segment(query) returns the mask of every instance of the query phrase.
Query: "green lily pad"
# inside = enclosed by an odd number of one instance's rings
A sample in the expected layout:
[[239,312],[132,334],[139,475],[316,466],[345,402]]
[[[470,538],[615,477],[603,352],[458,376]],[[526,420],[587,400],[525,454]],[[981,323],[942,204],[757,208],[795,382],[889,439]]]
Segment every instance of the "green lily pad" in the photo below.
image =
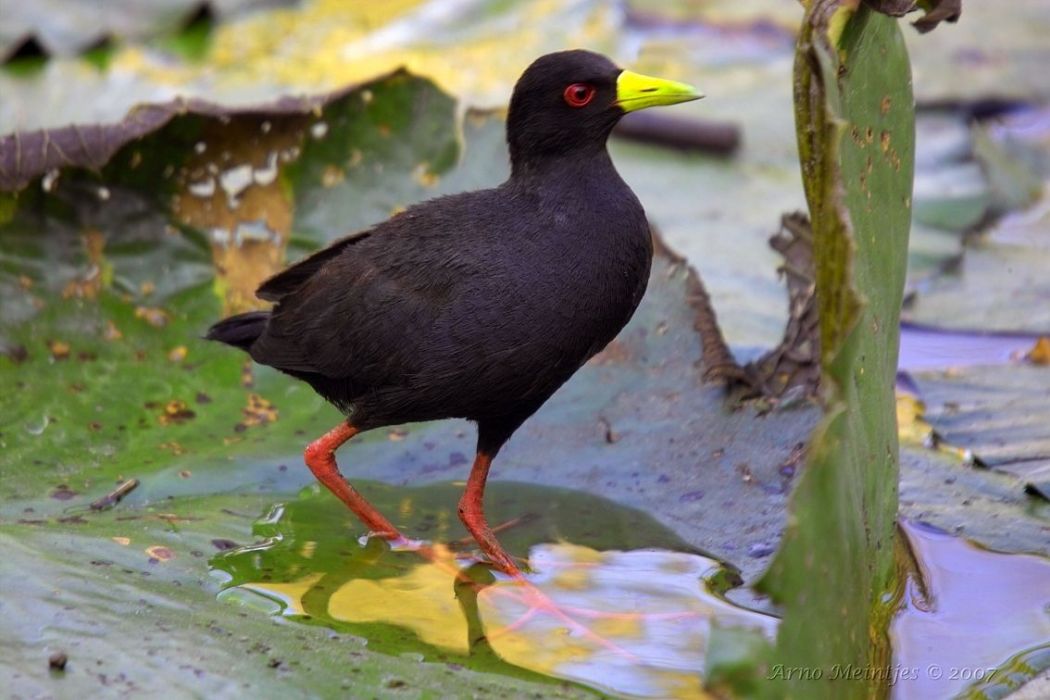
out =
[[911,445],[903,445],[901,451],[900,514],[904,517],[925,522],[958,536],[970,539],[983,547],[1007,553],[1029,553],[1050,556],[1050,502],[1024,493],[1024,482],[1009,474],[962,464],[956,456]]
[[[907,320],[946,328],[977,329],[992,331],[1022,331],[1040,333],[1050,330],[1050,283],[1045,273],[1050,265],[1050,249],[994,243],[994,230],[993,241],[976,243],[968,247],[957,269],[927,284],[923,293],[915,297],[904,314]],[[1042,239],[1044,231],[1037,229],[1031,232]]]
[[977,163],[971,161],[956,164],[930,172],[921,170],[916,174],[914,197],[914,216],[917,223],[927,226],[954,231],[965,231],[975,226],[985,215],[991,202],[991,193],[984,173]]
[[977,367],[941,372],[930,372],[914,375],[927,408],[925,418],[948,444],[971,451],[978,464],[1016,476],[1035,494],[1050,499],[1050,416],[1050,371],[1043,367],[1015,365]]
[[[270,623],[276,597],[204,574],[209,553],[265,535],[251,524],[277,504],[306,506],[269,531],[319,515],[295,551],[281,550],[296,565],[363,565],[354,522],[316,492],[299,456],[304,443],[340,418],[307,388],[197,338],[226,309],[252,304],[251,289],[267,271],[424,197],[494,184],[507,173],[500,118],[471,112],[459,127],[452,97],[405,73],[345,92],[272,102],[274,95],[319,90],[387,72],[404,60],[417,67],[446,55],[428,71],[471,103],[501,104],[524,61],[567,37],[603,46],[620,17],[603,3],[491,3],[466,23],[452,16],[439,32],[412,8],[355,36],[351,58],[323,49],[346,38],[332,13],[227,27],[200,68],[160,65],[134,48],[113,58],[109,74],[58,60],[22,83],[0,74],[0,124],[45,126],[70,118],[116,123],[118,138],[101,126],[41,134],[36,145],[58,144],[67,157],[88,140],[74,168],[62,156],[28,175],[29,189],[0,197],[0,384],[8,400],[0,424],[0,533],[23,580],[3,580],[31,621],[0,636],[19,693],[95,693],[106,682],[204,695],[330,695],[362,690],[383,698],[434,686],[454,695],[588,697],[586,688],[561,685],[488,656],[484,667],[448,660],[436,645],[376,620],[340,621],[357,632]],[[559,536],[601,548],[700,549],[738,568],[748,583],[763,573],[786,521],[785,505],[819,409],[808,404],[767,413],[724,405],[722,391],[699,382],[701,349],[689,303],[691,272],[681,261],[659,258],[646,301],[631,327],[519,432],[494,465],[492,495],[512,494],[492,511],[510,523],[535,507],[517,498],[544,484],[613,500],[593,508],[612,516],[620,505],[652,513],[658,523],[601,521],[601,545],[554,515],[540,531],[517,524],[501,536],[518,555]],[[765,240],[781,213],[802,203],[787,109],[789,78],[782,31],[761,51],[740,50],[732,67],[711,63],[712,52],[661,54],[661,41],[646,41],[637,68],[697,82],[713,96],[692,114],[745,119],[745,149],[736,164],[626,144],[614,145],[614,158],[658,225],[702,269],[733,343],[748,352],[773,343],[782,329],[784,299]],[[339,454],[346,474],[414,536],[441,539],[459,534],[452,509],[473,448],[472,427],[450,422],[361,436]],[[1006,517],[1038,510],[1006,475],[976,471],[965,478],[986,491],[979,540],[1010,542]],[[935,489],[958,466],[918,461],[904,471],[903,481],[926,479],[911,506],[960,525],[966,497],[956,488],[938,513]],[[121,123],[130,102],[207,92],[217,104],[141,109]],[[130,476],[142,482],[112,513],[95,513],[87,507]],[[752,667],[763,650],[748,636],[738,657],[707,657],[714,668]],[[447,520],[445,529],[401,513],[405,500],[426,501]],[[66,678],[49,676],[46,656],[57,649],[72,652]],[[271,45],[301,50],[304,35],[317,40],[301,58],[274,63]],[[554,6],[558,32],[517,30]],[[1042,533],[1039,516],[1028,513],[1014,542],[1024,545]],[[378,553],[402,574],[416,567],[412,553]],[[578,503],[535,490],[535,498],[574,513]],[[769,608],[746,588],[733,588],[728,599]],[[251,549],[219,557],[250,563]],[[382,44],[373,63],[360,56]],[[8,139],[0,156],[16,160]]]
[[[590,692],[508,675],[484,673],[446,661],[372,651],[363,638],[308,625],[292,630],[241,606],[215,601],[222,582],[206,574],[208,556],[229,541],[249,541],[252,518],[272,501],[273,495],[242,494],[165,500],[160,508],[147,507],[92,515],[71,523],[16,524],[6,520],[0,534],[6,561],[0,576],[5,593],[4,612],[9,619],[0,638],[4,650],[3,671],[9,693],[25,696],[68,694],[93,695],[117,693],[222,697],[308,697],[368,690],[370,697],[403,697],[407,690],[426,695],[436,686],[453,695],[494,694],[526,698],[541,689],[545,697],[592,697]],[[59,651],[69,658],[63,673],[48,671],[48,656]]]
[[[301,693],[336,693],[344,682],[382,695],[403,686],[438,682],[455,694],[498,687],[510,695],[538,687],[546,695],[559,687],[524,672],[479,682],[471,670],[460,685],[445,685],[446,664],[427,655],[415,675],[397,674],[399,650],[422,655],[419,644],[363,652],[350,638],[325,650],[315,668],[296,633],[258,622],[268,637],[202,639],[210,623],[232,630],[250,612],[214,598],[224,582],[205,579],[205,555],[221,542],[249,543],[252,520],[276,503],[286,503],[314,479],[300,463],[303,444],[338,421],[340,415],[305,386],[269,369],[249,367],[239,355],[198,337],[228,307],[249,303],[252,288],[290,249],[292,257],[431,194],[496,183],[507,171],[499,119],[470,114],[458,140],[453,101],[428,83],[402,74],[310,103],[290,102],[270,112],[202,108],[167,117],[159,131],[131,137],[97,172],[68,168],[38,178],[14,198],[0,228],[0,283],[5,291],[0,382],[9,398],[1,423],[0,534],[20,541],[20,565],[37,577],[19,586],[20,605],[49,621],[60,614],[41,581],[52,577],[62,588],[93,560],[121,561],[119,571],[101,564],[69,585],[89,611],[115,587],[166,612],[144,615],[170,638],[170,657],[183,659],[190,669],[176,681],[151,672],[148,640],[123,628],[132,617],[124,607],[76,620],[107,633],[72,656],[65,683],[78,692],[93,692],[99,676],[74,673],[86,659],[104,658],[106,679],[123,676],[146,689],[172,685],[218,696],[239,692],[241,679],[261,672],[288,680],[258,692],[282,692],[312,672]],[[508,444],[493,467],[493,494],[507,481],[575,489],[653,514],[663,528],[599,527],[621,547],[639,547],[646,532],[672,532],[678,549],[700,549],[738,568],[746,581],[757,577],[777,542],[801,445],[817,417],[808,404],[772,412],[726,406],[722,389],[700,382],[701,346],[690,301],[695,280],[683,261],[661,256],[654,264],[651,287],[634,321],[612,345],[589,364]],[[399,513],[407,493],[396,487],[447,482],[465,476],[474,445],[472,426],[452,421],[359,437],[340,454],[346,473],[372,495],[386,493]],[[32,695],[56,682],[33,659],[44,658],[64,640],[55,621],[42,634],[24,626],[15,630],[8,665]],[[140,484],[110,513],[89,507],[130,477]],[[354,547],[359,531],[334,527],[331,542]],[[238,664],[229,659],[260,642],[269,649]],[[139,572],[179,571],[181,586]],[[447,486],[436,492],[450,513],[458,496]],[[405,531],[420,538],[440,534],[408,522]],[[726,595],[751,603],[754,595],[739,587]],[[586,535],[564,528],[557,533],[588,543]],[[142,665],[142,674],[122,668],[120,658]],[[529,514],[509,503],[507,518]],[[255,595],[237,599],[250,607],[262,599]]]

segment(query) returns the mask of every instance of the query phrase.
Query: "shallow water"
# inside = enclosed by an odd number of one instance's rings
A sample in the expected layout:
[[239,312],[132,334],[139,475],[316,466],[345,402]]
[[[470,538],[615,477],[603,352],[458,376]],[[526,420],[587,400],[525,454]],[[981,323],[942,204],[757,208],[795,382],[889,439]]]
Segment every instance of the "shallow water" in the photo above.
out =
[[448,483],[403,490],[397,503],[375,503],[409,533],[448,543],[420,551],[393,551],[383,541],[357,541],[359,528],[341,503],[315,487],[306,488],[296,500],[276,506],[253,528],[261,542],[217,555],[210,563],[227,584],[219,597],[233,604],[363,637],[374,650],[449,661],[480,670],[516,675],[539,674],[582,683],[611,693],[641,697],[696,697],[703,692],[701,679],[709,640],[720,629],[743,627],[772,640],[776,619],[727,602],[720,593],[739,581],[733,571],[694,550],[644,513],[578,492],[498,481],[490,486],[491,518],[510,553],[528,557],[533,568],[526,585],[492,573],[476,562],[453,510],[462,486]]
[[901,679],[893,685],[892,698],[903,700],[948,697],[999,697],[1050,666],[1050,560],[1043,557],[1000,553],[983,549],[965,540],[918,523],[901,522],[901,530],[914,556],[915,568],[908,577],[902,606],[890,629],[894,653],[893,670]]
[[[720,632],[735,630],[768,640],[775,638],[777,618],[727,602],[723,593],[740,581],[731,569],[692,549],[646,514],[584,493],[499,481],[490,486],[491,518],[511,554],[528,557],[532,568],[526,585],[495,574],[477,561],[453,510],[462,486],[456,483],[375,492],[376,504],[409,532],[440,543],[423,550],[392,551],[384,541],[358,541],[359,526],[343,505],[315,486],[303,490],[298,498],[276,506],[254,526],[257,543],[219,554],[211,562],[214,573],[226,582],[220,599],[249,609],[358,636],[375,650],[412,659],[441,660],[484,671],[537,679],[545,676],[573,681],[615,695],[656,698],[701,696],[706,659]],[[959,693],[993,697],[1050,667],[1050,561],[1042,557],[994,553],[919,523],[901,522],[900,533],[911,561],[900,606],[891,628],[894,658],[886,673],[895,699],[951,697]]]
[[898,371],[918,371],[986,365],[995,365],[1022,361],[1026,353],[1030,351],[1038,338],[1039,334],[948,330],[902,322],[901,327],[898,366]]

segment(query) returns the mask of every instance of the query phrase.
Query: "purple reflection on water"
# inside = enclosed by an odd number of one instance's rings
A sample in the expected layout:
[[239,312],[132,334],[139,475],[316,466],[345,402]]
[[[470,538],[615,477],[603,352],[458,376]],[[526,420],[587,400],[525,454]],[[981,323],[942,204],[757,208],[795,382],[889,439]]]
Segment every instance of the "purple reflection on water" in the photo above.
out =
[[1002,333],[946,330],[904,322],[901,326],[898,371],[917,371],[985,365],[991,365],[1022,361],[1025,355],[1033,346],[1039,335],[1026,333]]

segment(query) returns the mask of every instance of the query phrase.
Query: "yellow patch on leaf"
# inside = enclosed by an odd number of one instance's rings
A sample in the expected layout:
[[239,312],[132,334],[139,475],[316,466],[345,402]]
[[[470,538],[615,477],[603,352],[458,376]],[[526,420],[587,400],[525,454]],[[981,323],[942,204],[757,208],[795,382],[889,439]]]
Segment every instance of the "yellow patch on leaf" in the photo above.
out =
[[70,352],[70,345],[64,341],[56,340],[48,340],[47,345],[52,358],[56,360],[63,360],[68,359]]
[[1026,359],[1033,364],[1042,365],[1050,365],[1050,336],[1044,336],[1039,338],[1026,355]]

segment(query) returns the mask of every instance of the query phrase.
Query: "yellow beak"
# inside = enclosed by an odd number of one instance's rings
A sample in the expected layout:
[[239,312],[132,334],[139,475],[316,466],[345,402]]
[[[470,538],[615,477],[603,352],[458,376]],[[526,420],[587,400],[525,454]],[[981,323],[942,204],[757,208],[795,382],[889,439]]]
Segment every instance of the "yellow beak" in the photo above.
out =
[[704,98],[704,94],[688,84],[642,75],[624,70],[617,79],[617,103],[626,113],[654,106],[670,105]]

